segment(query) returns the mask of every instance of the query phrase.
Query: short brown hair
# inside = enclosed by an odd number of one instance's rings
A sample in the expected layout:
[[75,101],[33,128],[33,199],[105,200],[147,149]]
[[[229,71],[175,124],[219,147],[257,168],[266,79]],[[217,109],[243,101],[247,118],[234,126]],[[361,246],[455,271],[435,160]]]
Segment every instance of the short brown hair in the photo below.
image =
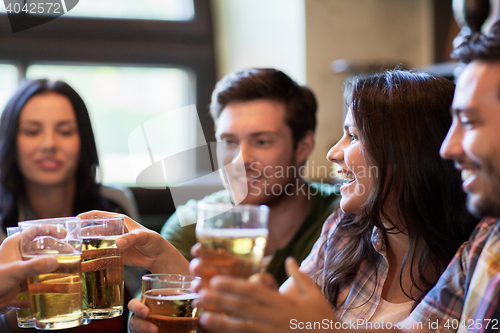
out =
[[222,78],[217,84],[213,92],[210,107],[210,113],[216,125],[219,117],[222,111],[229,103],[237,101],[243,102],[261,99],[266,99],[284,103],[286,112],[285,119],[286,123],[292,130],[294,149],[296,148],[298,143],[306,134],[310,130],[314,132],[316,125],[316,118],[317,104],[315,96],[309,88],[299,85],[283,72],[272,68],[254,68],[231,73]]

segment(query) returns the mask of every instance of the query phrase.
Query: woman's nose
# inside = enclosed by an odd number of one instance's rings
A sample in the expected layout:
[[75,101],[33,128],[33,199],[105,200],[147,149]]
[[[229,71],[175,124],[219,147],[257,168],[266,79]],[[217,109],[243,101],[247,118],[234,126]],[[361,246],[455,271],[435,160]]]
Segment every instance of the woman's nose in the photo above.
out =
[[341,144],[342,140],[341,140],[329,150],[327,154],[327,158],[330,162],[337,163],[338,163],[344,159],[344,152],[343,148]]
[[55,149],[56,143],[55,133],[50,131],[48,131],[43,135],[42,148],[44,150],[51,150]]

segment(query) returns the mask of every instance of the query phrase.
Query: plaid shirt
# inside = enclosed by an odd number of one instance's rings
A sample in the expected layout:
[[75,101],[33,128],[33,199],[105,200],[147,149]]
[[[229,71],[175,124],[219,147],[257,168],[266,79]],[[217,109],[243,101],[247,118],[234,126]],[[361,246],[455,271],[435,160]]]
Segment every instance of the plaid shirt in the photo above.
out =
[[488,218],[480,222],[467,242],[463,244],[435,286],[411,314],[413,319],[435,332],[499,332],[500,326],[500,220]]
[[[347,287],[342,290],[339,299],[342,299],[339,303],[342,307],[337,314],[343,321],[361,319],[368,320],[371,318],[379,304],[384,283],[387,277],[389,266],[386,255],[386,248],[384,231],[375,227],[372,234],[371,241],[378,255],[376,261],[377,273],[373,272],[373,266],[362,263],[355,280],[352,285]],[[314,280],[318,286],[322,287],[324,275],[320,273],[325,264],[325,253],[328,253],[328,249],[331,237],[336,231],[339,220],[339,218],[335,219],[332,214],[325,222],[321,235],[309,255],[301,264],[300,270],[304,272]],[[338,249],[344,244],[339,244]]]

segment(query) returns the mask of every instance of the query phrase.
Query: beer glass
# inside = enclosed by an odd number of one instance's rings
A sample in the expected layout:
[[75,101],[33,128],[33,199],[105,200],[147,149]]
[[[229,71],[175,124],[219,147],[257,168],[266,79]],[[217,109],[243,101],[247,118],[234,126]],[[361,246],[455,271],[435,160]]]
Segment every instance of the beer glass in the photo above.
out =
[[69,328],[77,326],[82,324],[82,297],[81,264],[82,244],[80,220],[75,217],[55,218],[18,222],[21,230],[21,252],[24,260],[28,260],[43,256],[55,256],[59,263],[58,269],[51,273],[35,275],[27,278],[27,282],[31,306],[31,310],[35,323],[35,328],[46,330]]
[[142,277],[142,291],[141,300],[150,310],[150,315],[146,319],[159,327],[159,333],[175,332],[178,333],[197,333],[198,313],[197,307],[194,307],[192,303],[199,296],[194,291],[192,283],[201,279],[198,277],[173,274],[149,274]]
[[124,263],[122,255],[124,251],[117,249],[115,243],[116,239],[124,234],[124,217],[120,215],[109,217],[101,217],[81,219],[81,228],[83,242],[82,261],[83,299],[83,310],[85,319],[103,319],[116,317],[122,315],[124,303],[124,286],[123,273]]
[[[31,309],[29,308],[17,309],[16,311],[17,321],[18,327],[23,328],[31,328],[35,327],[33,317],[31,313]],[[20,232],[20,227],[6,227],[8,237]],[[21,300],[29,300],[29,295],[28,291],[21,291],[15,297]]]
[[208,283],[211,277],[218,274],[247,278],[254,274],[263,270],[261,262],[264,254],[268,232],[267,225],[269,209],[266,205],[236,205],[221,203],[214,203],[198,202],[198,216],[196,228],[196,237],[201,245],[199,255],[205,268],[201,275],[203,287],[208,287]]

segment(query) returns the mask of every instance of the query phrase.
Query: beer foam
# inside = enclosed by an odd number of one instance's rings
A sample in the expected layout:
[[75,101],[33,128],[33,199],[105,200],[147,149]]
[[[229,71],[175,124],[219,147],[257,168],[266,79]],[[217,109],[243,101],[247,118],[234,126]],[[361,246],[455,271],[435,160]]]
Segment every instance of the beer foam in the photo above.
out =
[[146,297],[150,299],[163,300],[163,301],[168,300],[190,300],[198,298],[200,296],[196,293],[188,293],[190,294],[186,294],[166,295],[161,294],[157,295],[152,295],[146,294]]
[[205,237],[228,238],[250,238],[263,237],[261,236],[267,237],[268,233],[268,229],[264,228],[258,228],[248,229],[240,228],[242,229],[234,228],[235,229],[227,228],[223,228],[219,229],[215,228],[213,229],[206,229],[196,230],[196,235],[200,237]]

